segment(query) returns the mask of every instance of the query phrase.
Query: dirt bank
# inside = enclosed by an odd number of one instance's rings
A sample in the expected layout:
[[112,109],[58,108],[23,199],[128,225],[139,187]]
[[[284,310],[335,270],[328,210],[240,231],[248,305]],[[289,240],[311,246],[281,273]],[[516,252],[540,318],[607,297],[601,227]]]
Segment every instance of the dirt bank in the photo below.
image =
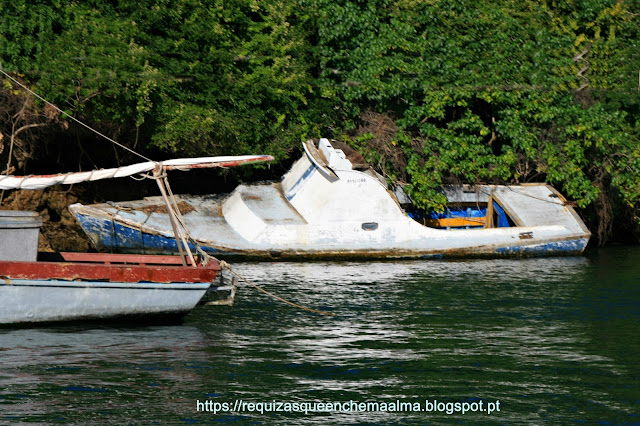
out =
[[43,218],[43,225],[40,231],[39,251],[90,251],[90,242],[67,208],[71,204],[80,201],[78,196],[69,190],[63,190],[52,188],[46,190],[32,191],[6,191],[0,210],[23,210],[36,212]]

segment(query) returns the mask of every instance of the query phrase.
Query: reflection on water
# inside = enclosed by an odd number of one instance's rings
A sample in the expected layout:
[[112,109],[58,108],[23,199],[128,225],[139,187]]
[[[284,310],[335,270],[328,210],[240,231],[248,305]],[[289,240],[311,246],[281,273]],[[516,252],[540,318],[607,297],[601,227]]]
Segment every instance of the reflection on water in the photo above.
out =
[[[285,263],[239,263],[234,266],[242,275],[282,297],[307,306],[332,312],[335,316],[319,316],[284,305],[246,286],[240,290],[235,307],[198,307],[182,325],[113,327],[81,325],[48,328],[0,330],[0,418],[32,422],[128,422],[133,420],[175,423],[211,422],[217,419],[293,423],[329,423],[459,421],[536,422],[592,421],[633,422],[640,411],[639,370],[637,361],[640,301],[636,280],[640,250],[608,249],[582,257],[511,260]],[[376,413],[339,413],[332,416],[242,413],[217,415],[195,412],[195,400],[233,401],[238,397],[250,402],[287,401],[422,401],[426,399],[446,401],[501,400],[503,411],[494,414]]]
[[[110,327],[69,325],[56,327],[0,331],[1,353],[3,367],[19,367],[27,361],[30,366],[53,364],[59,363],[67,368],[75,366],[83,366],[98,359],[105,360],[126,359],[132,362],[151,356],[161,361],[169,359],[192,349],[202,343],[202,334],[198,328],[190,326],[181,326],[179,335],[175,333],[166,333],[164,328],[143,327],[116,328]],[[157,351],[160,341],[163,351]]]
[[554,258],[504,259],[482,259],[439,261],[356,262],[340,262],[326,263],[322,262],[300,263],[287,262],[269,263],[239,263],[234,266],[246,277],[256,281],[264,281],[270,283],[281,283],[302,282],[319,287],[328,286],[333,284],[348,285],[360,284],[367,285],[387,283],[389,281],[406,281],[428,277],[434,280],[444,280],[450,282],[467,282],[477,280],[483,281],[502,282],[505,277],[515,282],[536,281],[548,282],[562,280],[584,273],[590,262],[586,257],[560,257]]

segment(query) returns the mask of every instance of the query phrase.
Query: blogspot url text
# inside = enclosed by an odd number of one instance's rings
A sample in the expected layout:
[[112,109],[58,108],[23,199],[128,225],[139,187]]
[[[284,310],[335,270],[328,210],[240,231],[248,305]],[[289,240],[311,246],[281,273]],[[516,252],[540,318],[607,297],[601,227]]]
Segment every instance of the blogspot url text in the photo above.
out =
[[488,401],[480,400],[472,402],[444,402],[436,400],[429,400],[409,402],[399,400],[384,402],[374,401],[360,402],[351,400],[343,402],[287,402],[283,401],[255,402],[250,402],[240,399],[230,402],[223,402],[211,400],[196,401],[196,411],[201,412],[209,412],[213,414],[228,413],[258,413],[262,414],[274,412],[299,413],[309,414],[314,413],[376,412],[414,412],[443,413],[448,415],[472,413],[485,413],[489,415],[500,412],[500,400]]

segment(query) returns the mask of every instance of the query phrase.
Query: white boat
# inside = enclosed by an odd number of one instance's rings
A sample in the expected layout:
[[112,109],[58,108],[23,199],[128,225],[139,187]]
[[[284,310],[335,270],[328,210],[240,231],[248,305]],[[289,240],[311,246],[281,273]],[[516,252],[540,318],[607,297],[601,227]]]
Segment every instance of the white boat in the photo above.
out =
[[[279,182],[240,185],[231,194],[204,196],[177,196],[183,218],[194,240],[208,252],[227,256],[238,255],[256,258],[416,258],[470,256],[579,255],[588,243],[590,232],[572,207],[558,191],[546,184],[462,186],[442,188],[451,205],[443,216],[417,212],[403,194],[390,191],[386,182],[369,167],[352,162],[339,145],[325,139],[304,142],[305,153]],[[113,252],[174,253],[176,246],[168,216],[161,208],[162,198],[150,197],[136,201],[90,205],[74,204],[70,209],[97,249]]]
[[83,253],[60,253],[62,261],[0,261],[0,275],[3,279],[0,283],[0,324],[53,322],[89,319],[93,320],[129,316],[169,315],[180,316],[193,309],[209,289],[221,269],[216,261],[195,267],[182,265],[180,257],[174,256],[148,256]]
[[[47,260],[37,258],[38,231],[42,222],[36,213],[3,211],[0,220],[0,324],[38,323],[90,319],[94,320],[128,316],[170,315],[180,317],[196,306],[209,290],[230,291],[230,303],[235,293],[235,286],[214,285],[214,281],[220,271],[220,262],[205,256],[195,256],[187,249],[188,255],[174,256],[80,253],[60,253]],[[244,156],[240,157],[213,157],[171,160],[164,162],[148,162],[119,168],[42,176],[0,176],[0,189],[39,189],[56,184],[67,184],[108,178],[128,176],[153,171],[163,194],[167,190],[165,174],[166,170],[211,167],[227,167],[247,163],[273,160],[271,156]],[[164,210],[175,212],[167,196]],[[179,229],[174,222],[173,229]],[[226,304],[219,301],[212,304]],[[181,235],[182,242],[187,240]],[[172,233],[171,238],[178,238]]]

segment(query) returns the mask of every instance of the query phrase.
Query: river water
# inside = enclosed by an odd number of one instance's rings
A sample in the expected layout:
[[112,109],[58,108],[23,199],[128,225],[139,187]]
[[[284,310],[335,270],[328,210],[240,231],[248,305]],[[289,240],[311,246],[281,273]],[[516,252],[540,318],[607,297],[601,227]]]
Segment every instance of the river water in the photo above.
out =
[[[0,329],[0,423],[123,424],[188,424],[229,422],[243,424],[326,424],[569,423],[640,424],[640,248],[613,248],[588,251],[583,257],[506,260],[286,263],[235,263],[234,268],[246,278],[289,300],[336,314],[326,317],[290,307],[248,287],[241,287],[234,307],[200,306],[177,325],[95,324]],[[314,408],[333,412],[312,412]]]

